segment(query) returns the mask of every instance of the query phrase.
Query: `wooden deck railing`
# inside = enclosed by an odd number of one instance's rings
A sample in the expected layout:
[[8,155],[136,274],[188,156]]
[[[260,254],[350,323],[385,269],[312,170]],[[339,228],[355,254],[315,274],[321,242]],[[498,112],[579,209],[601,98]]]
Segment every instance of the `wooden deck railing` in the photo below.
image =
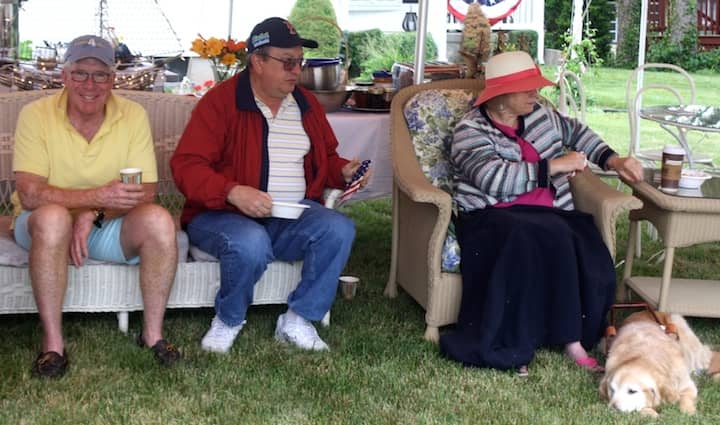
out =
[[[712,49],[720,47],[720,0],[697,0],[697,19],[698,41],[698,47],[702,49]],[[648,4],[648,31],[652,33],[656,36],[661,36],[667,29],[667,14],[668,0],[650,0]]]

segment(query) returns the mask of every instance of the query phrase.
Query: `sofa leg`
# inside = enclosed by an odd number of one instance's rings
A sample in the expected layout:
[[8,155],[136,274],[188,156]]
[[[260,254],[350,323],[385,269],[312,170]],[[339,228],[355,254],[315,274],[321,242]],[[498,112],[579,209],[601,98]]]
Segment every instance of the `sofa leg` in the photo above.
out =
[[396,281],[393,279],[388,281],[384,290],[384,296],[390,298],[396,298],[398,294]]
[[125,311],[123,312],[117,312],[118,325],[119,329],[122,333],[126,334],[128,333],[129,321],[129,313]]
[[330,311],[328,311],[323,318],[322,317],[321,323],[323,327],[328,327],[330,324]]
[[439,344],[439,328],[435,326],[432,326],[428,325],[425,332],[424,339],[431,342],[435,344]]

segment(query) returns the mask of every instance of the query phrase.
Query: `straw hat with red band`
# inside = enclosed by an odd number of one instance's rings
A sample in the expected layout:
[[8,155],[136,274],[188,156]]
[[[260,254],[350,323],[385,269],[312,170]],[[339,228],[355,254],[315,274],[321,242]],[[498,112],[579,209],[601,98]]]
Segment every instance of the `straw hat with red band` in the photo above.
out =
[[474,104],[479,105],[495,97],[505,94],[523,92],[538,89],[547,86],[553,86],[553,82],[543,77],[539,67],[535,64],[530,55],[523,51],[514,51],[499,54],[491,57],[485,67],[485,87],[477,99]]

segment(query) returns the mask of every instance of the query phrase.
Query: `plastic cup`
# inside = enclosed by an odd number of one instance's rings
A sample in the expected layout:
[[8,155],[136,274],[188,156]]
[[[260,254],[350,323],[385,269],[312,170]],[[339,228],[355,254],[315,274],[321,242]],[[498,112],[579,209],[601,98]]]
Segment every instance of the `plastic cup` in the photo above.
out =
[[352,299],[355,296],[359,282],[359,278],[354,276],[340,276],[339,279],[341,292],[344,298],[348,300]]
[[126,168],[120,170],[120,176],[123,183],[138,184],[142,184],[142,170],[139,168]]
[[661,177],[661,181],[660,188],[665,191],[672,192],[678,190],[682,171],[682,168],[685,152],[683,148],[678,146],[666,145],[663,150],[662,156]]

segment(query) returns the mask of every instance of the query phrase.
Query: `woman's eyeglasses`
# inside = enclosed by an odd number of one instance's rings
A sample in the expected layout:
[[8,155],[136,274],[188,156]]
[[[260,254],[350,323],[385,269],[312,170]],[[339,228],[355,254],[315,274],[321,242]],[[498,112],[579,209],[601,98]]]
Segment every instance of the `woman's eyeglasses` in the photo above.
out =
[[267,54],[263,55],[282,63],[284,71],[293,71],[298,64],[302,68],[306,62],[304,58],[290,58],[284,59],[278,58]]
[[84,71],[71,71],[70,74],[72,81],[79,82],[83,82],[87,81],[89,77],[92,77],[92,81],[96,83],[105,83],[109,81],[112,74],[105,72],[95,72],[91,73]]

